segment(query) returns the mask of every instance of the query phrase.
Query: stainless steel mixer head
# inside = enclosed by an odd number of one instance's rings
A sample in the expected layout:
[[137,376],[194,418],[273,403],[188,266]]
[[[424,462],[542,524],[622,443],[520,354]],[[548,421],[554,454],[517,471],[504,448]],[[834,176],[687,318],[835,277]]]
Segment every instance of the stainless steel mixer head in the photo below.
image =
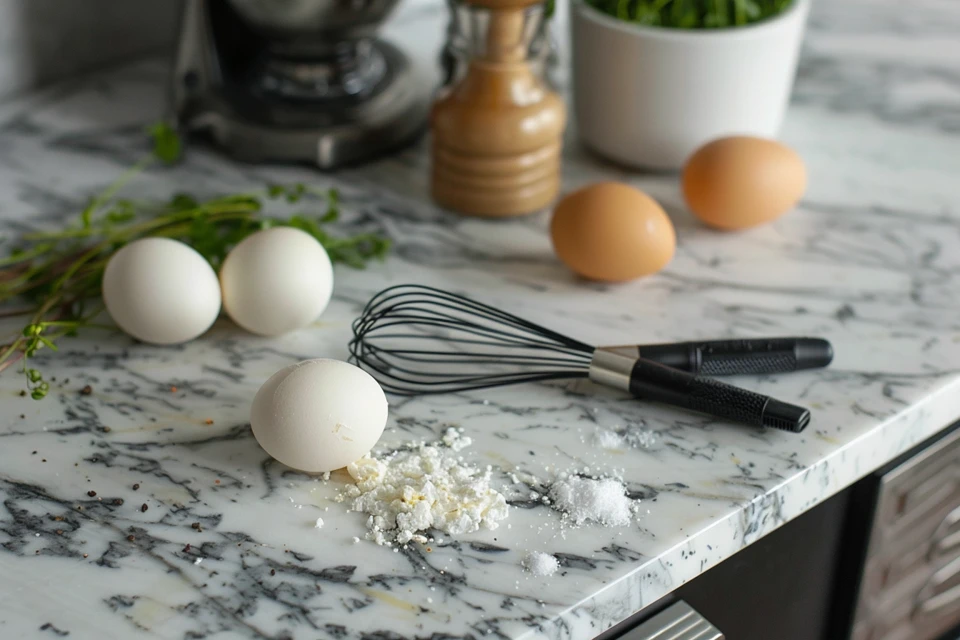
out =
[[232,7],[251,28],[270,40],[281,41],[298,40],[333,34],[339,39],[370,36],[397,4],[397,0],[228,0]]
[[431,101],[430,76],[418,70],[396,46],[371,36],[395,5],[397,0],[185,0],[178,51],[172,78],[172,107],[183,130],[205,133],[234,157],[251,162],[309,162],[328,170],[372,159],[414,141],[425,128]]

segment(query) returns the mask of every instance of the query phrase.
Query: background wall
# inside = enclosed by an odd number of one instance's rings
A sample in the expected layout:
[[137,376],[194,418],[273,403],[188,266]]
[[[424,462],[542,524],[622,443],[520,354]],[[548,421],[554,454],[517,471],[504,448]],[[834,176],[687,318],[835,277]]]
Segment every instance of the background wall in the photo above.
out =
[[133,57],[169,49],[175,39],[180,8],[180,0],[0,0],[0,99],[44,83]]

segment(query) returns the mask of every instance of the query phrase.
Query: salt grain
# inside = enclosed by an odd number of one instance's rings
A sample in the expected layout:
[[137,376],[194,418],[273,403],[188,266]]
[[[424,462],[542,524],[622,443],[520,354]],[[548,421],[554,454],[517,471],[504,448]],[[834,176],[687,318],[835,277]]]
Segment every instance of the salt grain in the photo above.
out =
[[595,434],[594,439],[595,444],[601,448],[606,449],[619,449],[624,447],[624,438],[619,434],[610,430],[600,430]]
[[559,568],[559,561],[555,556],[542,552],[535,551],[527,554],[521,561],[521,566],[527,571],[533,575],[539,577],[546,577],[551,576],[556,573]]
[[554,484],[550,492],[550,496],[556,508],[562,512],[577,526],[589,522],[596,522],[606,526],[623,526],[629,524],[631,519],[631,501],[625,494],[625,486],[620,482],[610,478],[596,480],[588,478],[571,477]]
[[324,523],[323,519],[318,517],[315,523],[314,528],[319,529],[323,528],[324,524]]

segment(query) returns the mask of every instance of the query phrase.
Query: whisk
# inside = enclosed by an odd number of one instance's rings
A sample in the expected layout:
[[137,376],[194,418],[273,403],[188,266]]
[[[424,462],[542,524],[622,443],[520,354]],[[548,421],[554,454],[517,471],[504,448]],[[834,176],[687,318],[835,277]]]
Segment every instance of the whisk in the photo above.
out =
[[[348,343],[352,360],[378,380],[386,392],[399,395],[458,392],[527,382],[587,378],[597,383],[627,391],[640,398],[657,401],[745,424],[801,432],[811,417],[806,409],[690,372],[712,368],[721,373],[762,373],[826,365],[833,355],[828,342],[814,338],[782,338],[748,341],[743,340],[626,347],[596,348],[496,308],[453,293],[422,285],[398,285],[381,291],[372,298],[352,325],[354,338]],[[648,352],[666,364],[644,357]]]

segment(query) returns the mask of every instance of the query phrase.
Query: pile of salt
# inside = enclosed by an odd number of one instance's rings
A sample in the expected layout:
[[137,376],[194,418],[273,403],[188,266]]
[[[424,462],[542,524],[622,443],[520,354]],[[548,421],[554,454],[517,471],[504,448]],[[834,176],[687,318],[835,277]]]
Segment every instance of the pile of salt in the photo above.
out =
[[559,568],[559,561],[555,556],[542,552],[535,551],[527,554],[521,561],[521,566],[533,575],[540,577],[547,577],[553,575]]
[[631,501],[626,495],[623,483],[611,478],[595,479],[572,476],[555,482],[550,491],[550,495],[555,507],[564,513],[576,526],[592,521],[607,526],[623,526],[630,523],[632,514]]

